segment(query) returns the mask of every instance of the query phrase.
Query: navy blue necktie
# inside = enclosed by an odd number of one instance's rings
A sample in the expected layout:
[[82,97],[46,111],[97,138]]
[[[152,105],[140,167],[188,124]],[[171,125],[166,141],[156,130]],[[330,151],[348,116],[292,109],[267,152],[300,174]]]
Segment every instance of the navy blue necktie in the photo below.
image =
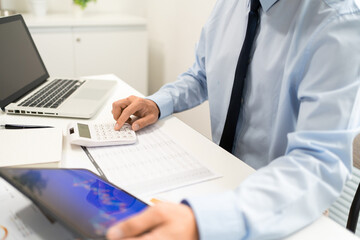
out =
[[232,152],[237,123],[241,107],[244,84],[250,60],[250,54],[253,43],[255,38],[256,32],[257,27],[259,22],[259,15],[258,10],[260,6],[259,0],[251,0],[250,11],[248,17],[248,21],[246,33],[244,41],[239,57],[235,73],[235,76],[231,96],[230,102],[224,127],[221,139],[219,145],[226,150],[231,153]]

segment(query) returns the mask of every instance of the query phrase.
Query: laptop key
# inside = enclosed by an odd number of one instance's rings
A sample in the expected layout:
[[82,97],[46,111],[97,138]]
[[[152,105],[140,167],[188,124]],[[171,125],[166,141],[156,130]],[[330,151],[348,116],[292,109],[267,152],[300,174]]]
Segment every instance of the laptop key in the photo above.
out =
[[20,106],[40,107],[51,108],[56,108],[72,94],[82,83],[81,81],[77,80],[57,79],[45,87],[22,102]]

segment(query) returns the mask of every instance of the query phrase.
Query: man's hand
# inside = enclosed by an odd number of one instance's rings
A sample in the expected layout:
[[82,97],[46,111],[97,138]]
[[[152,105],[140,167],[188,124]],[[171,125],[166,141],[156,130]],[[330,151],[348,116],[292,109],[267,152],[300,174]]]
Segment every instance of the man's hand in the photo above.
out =
[[199,239],[195,218],[193,213],[190,207],[183,204],[163,203],[159,203],[145,210],[141,213],[123,222],[118,223],[112,226],[108,231],[106,237],[110,240],[126,239],[130,240],[195,240]]
[[131,115],[138,117],[135,121],[131,123],[133,131],[136,131],[149,125],[154,123],[158,120],[159,114],[159,110],[155,102],[150,100],[134,96],[130,96],[130,97],[114,102],[112,106],[112,110],[113,118],[118,122],[115,126],[115,130],[119,130],[123,125],[123,124],[129,120]]

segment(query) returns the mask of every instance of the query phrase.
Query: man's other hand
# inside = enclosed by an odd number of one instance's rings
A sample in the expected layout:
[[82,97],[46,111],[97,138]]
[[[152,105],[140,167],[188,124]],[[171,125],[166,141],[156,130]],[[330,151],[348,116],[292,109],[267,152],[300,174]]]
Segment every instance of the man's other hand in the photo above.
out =
[[131,240],[186,240],[196,240],[199,238],[194,214],[189,206],[183,204],[163,203],[160,203],[148,208],[141,213],[122,222],[113,225],[108,231],[106,237],[110,240],[126,239]]

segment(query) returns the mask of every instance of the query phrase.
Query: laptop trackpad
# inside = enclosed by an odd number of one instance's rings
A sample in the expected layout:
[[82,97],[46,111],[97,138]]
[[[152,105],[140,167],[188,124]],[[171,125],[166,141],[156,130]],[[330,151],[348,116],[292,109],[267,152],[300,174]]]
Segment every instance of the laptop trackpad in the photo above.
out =
[[106,94],[106,90],[98,89],[86,88],[82,90],[78,92],[79,93],[75,95],[74,98],[79,99],[96,100],[100,99]]

